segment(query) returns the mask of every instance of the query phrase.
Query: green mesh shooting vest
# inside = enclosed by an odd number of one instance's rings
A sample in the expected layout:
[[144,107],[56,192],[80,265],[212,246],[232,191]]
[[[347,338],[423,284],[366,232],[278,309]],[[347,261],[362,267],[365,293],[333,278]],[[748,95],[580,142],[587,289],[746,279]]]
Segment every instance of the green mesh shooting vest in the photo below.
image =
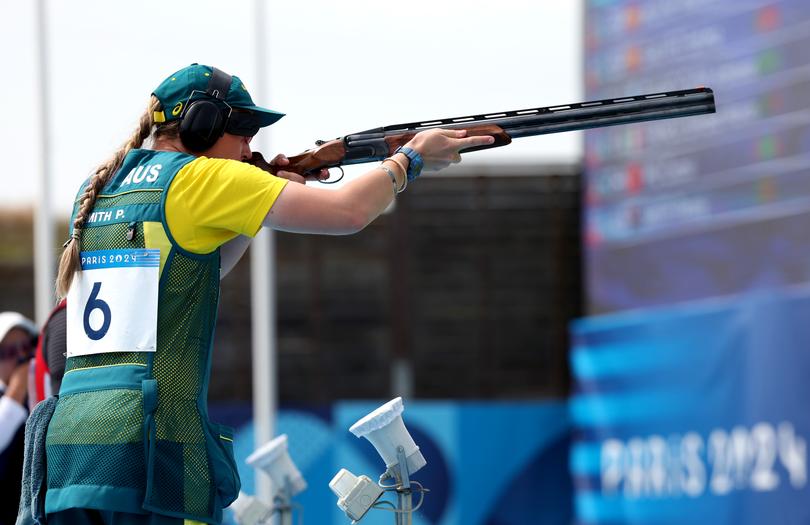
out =
[[[82,234],[81,252],[143,248],[160,248],[156,352],[109,352],[68,358],[58,404],[48,430],[46,445],[47,475],[46,513],[77,507],[134,513],[149,512],[213,523],[222,521],[222,509],[235,499],[241,486],[233,457],[231,429],[208,422],[207,401],[213,335],[218,306],[220,262],[219,250],[205,256],[186,252],[174,242],[165,220],[165,195],[176,173],[196,157],[179,153],[133,150],[127,155],[121,168],[97,198],[93,213]],[[82,324],[69,321],[68,330],[82,330]]]

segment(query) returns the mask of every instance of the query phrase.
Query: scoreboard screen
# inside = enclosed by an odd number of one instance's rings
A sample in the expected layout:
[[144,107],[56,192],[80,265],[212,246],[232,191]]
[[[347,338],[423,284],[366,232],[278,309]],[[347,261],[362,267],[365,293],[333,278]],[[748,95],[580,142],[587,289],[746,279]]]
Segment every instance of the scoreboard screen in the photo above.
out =
[[665,304],[810,281],[810,3],[805,0],[764,1],[760,0],[587,0],[585,14],[585,69],[586,99],[593,100],[706,86],[715,90],[717,114],[591,130],[585,133],[586,189],[584,207],[584,232],[589,313],[599,313]]

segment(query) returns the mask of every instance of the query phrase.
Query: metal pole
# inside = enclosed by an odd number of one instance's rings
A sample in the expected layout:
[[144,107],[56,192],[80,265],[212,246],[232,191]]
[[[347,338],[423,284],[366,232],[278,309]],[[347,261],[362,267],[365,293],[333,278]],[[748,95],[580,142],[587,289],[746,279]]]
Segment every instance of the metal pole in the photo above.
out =
[[[254,436],[255,449],[271,440],[274,435],[275,418],[277,407],[276,385],[275,326],[274,267],[274,240],[272,231],[262,230],[254,239],[250,250],[251,264],[251,289],[253,404]],[[267,475],[256,469],[256,495],[267,504],[272,501],[271,480]]]
[[397,457],[398,463],[396,467],[394,476],[397,484],[397,511],[395,514],[395,525],[412,525],[412,492],[410,478],[410,474],[408,468],[407,459],[403,446],[397,446]]
[[34,205],[34,302],[36,323],[40,325],[44,323],[55,301],[54,292],[54,268],[55,264],[53,234],[53,225],[51,209],[50,158],[50,148],[48,79],[48,29],[46,15],[46,0],[38,0],[35,4],[35,18],[38,52],[37,80],[40,135],[40,151],[37,164],[37,182],[38,190]]
[[397,490],[397,511],[395,514],[396,518],[395,523],[397,525],[412,525],[412,493],[410,489],[404,489],[403,491]]
[[[271,229],[262,229],[253,241],[250,251],[251,261],[251,297],[254,435],[256,449],[274,437],[277,406],[276,352],[275,276],[274,235]],[[254,6],[256,73],[256,93],[259,104],[267,99],[266,62],[266,21],[264,0],[255,0]],[[267,503],[272,503],[271,479],[265,474],[256,470],[256,495]],[[261,138],[260,144],[266,151],[266,138]]]
[[293,525],[293,515],[291,506],[280,510],[280,525]]
[[284,487],[279,492],[279,494],[276,499],[277,501],[277,506],[279,510],[279,525],[293,525],[292,496],[292,489],[289,476],[285,476],[285,480]]

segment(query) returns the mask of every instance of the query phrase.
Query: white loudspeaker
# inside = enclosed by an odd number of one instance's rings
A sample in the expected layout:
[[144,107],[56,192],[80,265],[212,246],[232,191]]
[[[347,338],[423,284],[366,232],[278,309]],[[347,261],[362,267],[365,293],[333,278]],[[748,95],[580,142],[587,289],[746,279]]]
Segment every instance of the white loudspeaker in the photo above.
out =
[[290,488],[290,496],[294,496],[307,488],[307,484],[300,472],[292,461],[288,453],[287,434],[282,434],[258,449],[247,458],[246,463],[251,467],[262,470],[270,476],[273,483],[273,491],[279,491],[288,481]]
[[409,475],[416,472],[426,465],[425,459],[404,425],[401,415],[404,409],[401,397],[397,397],[364,417],[350,427],[350,431],[357,437],[364,437],[369,440],[386,463],[386,467],[390,469],[398,465],[397,447],[402,446],[406,457],[407,467]]

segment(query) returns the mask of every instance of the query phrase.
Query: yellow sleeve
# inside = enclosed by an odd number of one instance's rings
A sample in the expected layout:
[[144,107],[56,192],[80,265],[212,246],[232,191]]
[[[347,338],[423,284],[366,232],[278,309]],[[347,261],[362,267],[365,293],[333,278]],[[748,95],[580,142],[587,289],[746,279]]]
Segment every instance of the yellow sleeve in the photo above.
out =
[[264,218],[288,181],[270,174],[252,165],[233,160],[200,157],[186,165],[177,173],[168,190],[165,207],[167,224],[174,240],[183,248],[193,253],[205,254],[213,251],[223,244],[239,235],[254,236],[260,228]]

